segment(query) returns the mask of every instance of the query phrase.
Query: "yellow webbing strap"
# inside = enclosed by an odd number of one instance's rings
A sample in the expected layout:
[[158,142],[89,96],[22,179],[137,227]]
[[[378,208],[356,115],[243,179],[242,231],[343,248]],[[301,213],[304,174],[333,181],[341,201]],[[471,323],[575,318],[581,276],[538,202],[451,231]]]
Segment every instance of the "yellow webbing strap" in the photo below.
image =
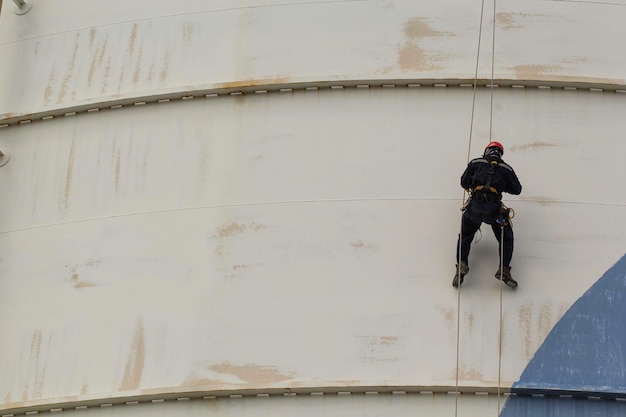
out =
[[[476,187],[475,187],[473,191],[475,192],[478,191],[483,190],[485,186],[484,185],[480,185]],[[497,194],[497,190],[493,187],[489,187],[489,191],[490,191]]]

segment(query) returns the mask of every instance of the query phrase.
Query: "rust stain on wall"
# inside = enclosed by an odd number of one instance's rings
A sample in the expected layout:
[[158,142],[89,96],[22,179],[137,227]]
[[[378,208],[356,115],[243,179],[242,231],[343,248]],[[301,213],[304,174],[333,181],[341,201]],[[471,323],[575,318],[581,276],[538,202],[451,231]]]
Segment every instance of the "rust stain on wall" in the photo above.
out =
[[118,85],[117,91],[119,93],[123,84],[126,66],[127,65],[123,64],[121,70],[119,74]]
[[383,346],[389,346],[397,344],[398,341],[398,337],[394,336],[380,336],[378,339],[378,343],[376,344]]
[[95,284],[90,282],[82,281],[81,282],[80,277],[77,272],[73,272],[71,277],[69,278],[68,282],[73,285],[74,288],[78,289],[92,287],[98,286]]
[[265,226],[254,223],[248,225],[231,222],[219,228],[216,235],[221,238],[226,238],[234,236],[245,233],[247,231],[257,231],[261,230],[265,228]]
[[467,328],[469,333],[471,334],[473,331],[473,327],[475,319],[473,313],[467,313],[465,317],[466,324],[466,328]]
[[169,51],[167,51],[165,57],[163,61],[163,64],[160,75],[160,80],[163,81],[167,78],[169,69],[169,62],[170,58],[169,57]]
[[552,305],[546,301],[542,306],[540,310],[538,324],[538,340],[544,340],[552,329],[555,323],[552,318]]
[[523,335],[523,350],[526,360],[531,359],[540,345],[545,339],[554,326],[558,318],[553,318],[551,303],[547,302],[542,305],[537,314],[532,305],[522,306],[518,313],[518,324]]
[[245,226],[240,224],[234,223],[230,223],[218,229],[217,235],[220,237],[228,237],[239,234],[243,233],[245,229]]
[[132,27],[131,34],[129,40],[129,55],[132,55],[134,51],[137,39],[138,25],[137,23],[134,23]]
[[523,25],[519,22],[520,18],[528,18],[529,14],[513,12],[501,12],[496,14],[496,22],[500,28],[504,29],[508,29],[521,28]]
[[361,240],[359,240],[355,242],[350,243],[353,248],[358,250],[363,249],[377,250],[379,248],[374,245],[365,243]]
[[63,80],[58,98],[57,103],[62,103],[67,93],[68,83],[73,77],[73,73],[75,65],[78,52],[80,37],[80,33],[76,33],[76,39],[71,60],[69,65],[66,71],[66,75]]
[[188,42],[192,40],[195,30],[194,26],[190,24],[188,24],[183,27],[183,33],[182,31],[183,36],[183,40],[184,42]]
[[[77,289],[83,288],[94,287],[98,285],[91,282],[86,281],[82,281],[80,275],[78,271],[79,269],[76,265],[66,264],[65,266],[71,274],[69,278],[65,281],[67,282]],[[97,265],[101,263],[101,261],[97,259],[90,259],[83,265],[87,267],[92,267]]]
[[406,38],[406,43],[398,50],[398,64],[401,70],[406,71],[433,71],[441,69],[441,66],[435,63],[435,58],[442,55],[434,55],[425,53],[423,49],[419,44],[420,39],[450,36],[453,34],[447,32],[443,32],[433,29],[428,23],[428,19],[421,17],[417,17],[409,20],[405,23],[403,30]]
[[[91,61],[88,73],[88,86],[91,86],[93,80],[94,72],[96,67],[97,55],[95,50],[92,54]],[[96,33],[95,29],[91,29],[90,32],[90,45],[89,49],[91,54],[92,51]]]
[[558,146],[555,144],[550,143],[546,142],[532,142],[530,143],[523,144],[521,145],[517,145],[511,146],[510,150],[513,151],[521,151],[538,149],[543,148],[553,148]]
[[[459,380],[472,381],[482,381],[483,377],[482,373],[478,370],[474,368],[466,368],[460,365],[458,375]],[[453,378],[456,379],[456,375],[454,375]]]
[[147,78],[148,81],[152,81],[154,74],[154,64],[151,64],[150,69],[148,73]]
[[65,184],[63,205],[63,209],[67,209],[69,202],[69,197],[71,189],[73,172],[73,168],[75,156],[75,140],[73,140],[71,145],[68,163],[66,173]]
[[[90,64],[90,68],[88,74],[88,85],[91,86],[96,68],[101,67],[104,61],[104,57],[106,52],[107,44],[108,40],[105,40],[102,46],[93,51],[92,59]],[[94,35],[95,37],[95,30],[92,30]],[[91,50],[94,47],[90,47]]]
[[112,59],[109,55],[105,69],[101,91],[103,95],[106,91],[107,86],[107,82],[110,76],[111,70],[111,63]]
[[526,78],[558,72],[563,69],[560,66],[552,65],[526,64],[528,65],[518,65],[511,68],[512,70],[518,78]]
[[233,375],[249,384],[255,384],[276,383],[285,381],[293,378],[293,374],[287,374],[281,373],[275,366],[267,366],[255,364],[237,365],[227,362],[219,363],[209,368],[217,373]]
[[201,378],[194,376],[190,376],[185,379],[182,385],[186,387],[211,387],[215,389],[218,389],[223,386],[223,382],[221,381],[205,378]]
[[438,31],[434,29],[427,23],[429,19],[422,17],[416,17],[411,19],[405,23],[404,30],[405,36],[409,39],[417,39],[425,37],[433,37],[450,36],[450,33]]
[[446,308],[442,309],[443,314],[446,320],[450,321],[454,319],[455,315],[454,312],[456,312],[452,309],[444,309]]
[[249,87],[270,85],[279,84],[284,84],[289,82],[291,78],[285,77],[276,77],[272,78],[253,80],[244,80],[222,83],[216,83],[215,86],[217,88],[238,88]]
[[558,201],[552,198],[541,196],[526,196],[524,197],[520,197],[521,200],[526,201],[537,203],[541,205],[553,205],[558,203]]
[[423,51],[417,45],[409,44],[400,49],[398,59],[398,64],[402,70],[418,70],[422,68],[423,58]]
[[[41,359],[42,341],[43,339],[41,330],[36,330],[33,334],[31,342],[31,352],[30,363],[34,370],[34,382],[32,398],[42,398],[42,393],[43,383],[45,375],[45,367],[46,361]],[[28,388],[25,393],[25,394],[28,399]],[[40,364],[44,365],[42,370]]]
[[137,84],[139,80],[141,71],[141,67],[140,63],[142,58],[143,50],[143,46],[139,51],[137,59],[137,63],[133,76],[133,84]]
[[527,360],[531,358],[533,354],[532,331],[531,325],[532,323],[532,311],[530,306],[522,306],[518,313],[518,324],[520,329],[523,336],[523,348],[524,356]]
[[121,168],[121,151],[118,150],[116,158],[115,167],[115,190],[117,194],[119,191],[120,172]]
[[55,72],[53,70],[50,74],[47,85],[44,92],[44,100],[46,105],[49,104],[51,96],[52,96],[52,85],[56,78]]
[[145,361],[145,341],[143,325],[141,321],[140,321],[137,326],[132,344],[130,353],[126,363],[125,370],[121,385],[118,389],[119,391],[138,390],[142,378]]
[[89,45],[90,49],[92,48],[95,40],[96,34],[96,30],[95,28],[91,28],[89,32]]
[[506,30],[522,28],[526,26],[527,29],[532,29],[532,25],[536,24],[537,22],[541,22],[543,24],[553,24],[558,21],[563,19],[563,16],[556,14],[527,13],[521,12],[501,12],[496,14],[496,23],[500,26],[497,28]]

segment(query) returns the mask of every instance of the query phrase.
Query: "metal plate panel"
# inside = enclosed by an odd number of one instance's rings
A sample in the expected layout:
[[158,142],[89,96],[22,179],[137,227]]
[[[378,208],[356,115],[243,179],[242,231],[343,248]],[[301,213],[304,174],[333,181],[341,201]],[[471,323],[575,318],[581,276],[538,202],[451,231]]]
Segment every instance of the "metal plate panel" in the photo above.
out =
[[[427,5],[411,1],[349,1],[268,3],[255,1],[240,3],[221,2],[211,6],[201,2],[186,2],[182,6],[169,2],[134,2],[119,9],[107,3],[57,0],[38,3],[23,17],[8,12],[1,15],[0,52],[4,58],[1,63],[0,112],[4,118],[111,100],[226,87],[340,80],[403,79],[473,79],[479,36],[481,3],[453,0]],[[499,79],[624,84],[622,55],[618,53],[626,8],[618,5],[547,1],[516,2],[500,1],[497,6],[495,77]],[[492,5],[487,2],[484,10],[479,78],[491,78]],[[15,6],[5,3],[4,10]]]

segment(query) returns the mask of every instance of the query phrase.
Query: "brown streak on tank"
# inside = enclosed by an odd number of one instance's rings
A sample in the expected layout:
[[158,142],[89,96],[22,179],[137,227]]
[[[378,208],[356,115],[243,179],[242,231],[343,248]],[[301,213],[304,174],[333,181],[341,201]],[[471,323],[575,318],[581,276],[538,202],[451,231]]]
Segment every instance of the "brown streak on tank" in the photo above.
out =
[[154,74],[154,64],[151,64],[150,69],[147,76],[147,81],[152,81]]
[[496,14],[496,23],[500,25],[500,29],[518,29],[523,28],[526,22],[536,22],[540,20],[545,22],[554,23],[555,19],[555,15],[548,15],[536,13],[503,12]]
[[141,71],[141,62],[143,51],[143,46],[139,51],[137,58],[137,62],[133,76],[133,84],[137,84],[139,80]]
[[111,72],[111,63],[112,59],[109,55],[105,69],[102,85],[101,92],[103,94],[106,92],[107,82]]
[[46,362],[41,360],[42,333],[40,329],[34,332],[33,337],[31,344],[31,360],[33,364],[34,368],[34,383],[32,397],[30,398],[41,398],[42,394],[42,390],[43,382],[45,374],[45,369],[40,371],[40,362],[44,364],[44,367]]
[[398,337],[394,336],[382,336],[380,337],[379,338],[379,344],[385,346],[389,346],[396,345],[398,341]]
[[521,200],[526,201],[533,202],[539,204],[543,206],[550,205],[554,205],[558,203],[559,202],[549,197],[537,196],[528,196],[526,197],[520,197]]
[[[459,368],[458,376],[459,380],[470,381],[481,381],[483,380],[483,376],[481,372],[475,369],[466,369],[465,367],[461,366]],[[455,374],[455,378],[456,380],[456,376]]]
[[474,314],[472,313],[467,313],[466,316],[466,328],[468,329],[468,333],[470,333],[470,335],[473,331],[474,319]]
[[183,34],[183,41],[187,43],[191,41],[193,37],[195,29],[193,25],[189,24],[188,24],[183,27],[182,36]]
[[88,86],[91,86],[93,79],[97,61],[97,57],[95,53],[94,53],[92,57],[88,73]]
[[129,38],[129,55],[132,55],[135,49],[136,41],[137,40],[138,24],[134,23],[132,26],[131,34]]
[[232,222],[221,227],[217,232],[217,236],[222,238],[226,238],[234,236],[245,233],[248,230],[257,231],[261,230],[265,228],[265,226],[254,223],[252,223],[249,225]]
[[511,67],[511,69],[515,74],[518,79],[527,79],[532,77],[536,77],[540,75],[553,74],[559,72],[563,68],[557,65],[550,65],[528,64],[523,65],[519,65]]
[[236,365],[229,362],[225,362],[214,365],[209,369],[222,374],[228,374],[233,375],[249,384],[262,384],[283,382],[293,378],[293,374],[284,374],[278,371],[277,367],[260,365],[256,364]]
[[538,322],[538,336],[539,340],[545,340],[547,336],[554,326],[554,322],[552,318],[552,307],[551,303],[547,302],[542,305],[539,315]]
[[245,227],[246,226],[235,223],[229,223],[218,230],[217,235],[220,237],[224,238],[243,233]]
[[96,36],[96,30],[95,28],[91,28],[89,32],[89,48],[91,49],[93,46]]
[[52,85],[56,78],[56,76],[54,70],[50,73],[50,75],[44,93],[44,100],[46,105],[49,104],[52,93],[53,92]]
[[520,331],[523,336],[523,346],[524,356],[526,359],[530,359],[533,353],[532,332],[531,324],[532,322],[532,310],[531,306],[525,305],[520,308],[518,315],[518,324],[520,328]]
[[558,145],[550,143],[544,142],[530,142],[532,143],[528,143],[519,145],[515,145],[510,148],[511,151],[521,151],[538,149],[543,148],[554,148],[558,146]]
[[438,31],[434,29],[427,23],[429,19],[422,17],[416,17],[407,21],[404,26],[404,30],[405,36],[409,39],[418,39],[426,37],[436,37],[451,36],[450,32],[444,32]]
[[[76,39],[70,63],[66,71],[66,75],[63,80],[58,98],[57,103],[63,103],[64,99],[67,94],[67,90],[69,81],[73,78],[73,73],[75,65],[78,52],[80,37],[80,33],[76,33]],[[74,92],[73,94],[72,98],[74,96]]]
[[519,23],[520,17],[526,17],[530,15],[522,13],[506,12],[501,12],[496,14],[496,22],[501,29],[511,29],[520,28],[523,26]]
[[125,70],[126,66],[124,65],[126,64],[122,65],[122,68],[119,75],[117,92],[119,93],[121,91],[124,80]]
[[[93,53],[88,74],[88,86],[91,86],[96,68],[101,67],[103,62],[107,44],[107,41],[105,40],[104,44],[96,49]],[[96,30],[92,29],[93,35],[91,35],[95,37],[95,31]],[[90,49],[94,49],[92,45],[90,45]]]
[[196,376],[190,376],[184,380],[182,385],[186,387],[211,387],[211,389],[220,389],[224,385],[224,381],[213,380],[213,379],[194,377]]
[[398,64],[401,70],[406,71],[435,71],[442,68],[433,62],[433,57],[429,57],[418,44],[419,40],[425,38],[434,38],[438,37],[451,36],[451,33],[438,31],[432,28],[427,22],[426,18],[415,17],[409,20],[405,23],[403,30],[406,38],[406,42],[400,49],[398,53]]
[[263,79],[253,80],[243,80],[230,82],[220,83],[216,83],[215,86],[217,88],[224,88],[228,89],[233,88],[239,88],[248,87],[263,86],[288,83],[291,80],[287,77],[278,77],[274,78]]
[[163,61],[163,64],[160,75],[160,80],[163,81],[167,78],[169,69],[169,51],[167,51]]
[[118,391],[138,390],[142,378],[145,361],[145,341],[143,325],[141,321],[137,325],[137,326],[133,340],[130,353],[126,363],[123,379]]
[[120,172],[121,170],[121,151],[118,150],[116,158],[115,167],[115,193],[119,193]]
[[94,287],[97,285],[96,284],[88,282],[81,281],[80,278],[79,274],[77,272],[73,272],[72,276],[70,277],[69,281],[73,286],[76,289],[86,288],[90,287]]
[[69,201],[69,197],[71,189],[73,173],[73,168],[75,156],[75,141],[73,140],[71,145],[68,163],[66,174],[64,194],[63,207],[64,210],[68,208]]
[[416,45],[412,43],[406,45],[399,51],[398,62],[400,69],[405,70],[417,70],[421,69],[423,60],[423,51]]

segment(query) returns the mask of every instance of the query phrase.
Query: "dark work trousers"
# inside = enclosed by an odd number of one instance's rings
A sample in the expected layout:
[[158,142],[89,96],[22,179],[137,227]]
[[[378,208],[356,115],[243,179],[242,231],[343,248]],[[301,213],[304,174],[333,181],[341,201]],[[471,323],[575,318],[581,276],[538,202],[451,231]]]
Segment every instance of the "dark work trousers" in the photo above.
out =
[[503,252],[503,257],[502,261],[504,266],[509,267],[512,259],[514,244],[514,237],[513,230],[510,223],[504,227],[504,247],[502,250],[501,233],[501,227],[496,221],[501,204],[500,202],[487,202],[471,201],[462,217],[462,223],[461,234],[457,243],[457,264],[459,258],[469,266],[468,259],[471,245],[475,234],[479,229],[482,223],[486,223],[490,225],[496,238],[499,243],[499,254]]

